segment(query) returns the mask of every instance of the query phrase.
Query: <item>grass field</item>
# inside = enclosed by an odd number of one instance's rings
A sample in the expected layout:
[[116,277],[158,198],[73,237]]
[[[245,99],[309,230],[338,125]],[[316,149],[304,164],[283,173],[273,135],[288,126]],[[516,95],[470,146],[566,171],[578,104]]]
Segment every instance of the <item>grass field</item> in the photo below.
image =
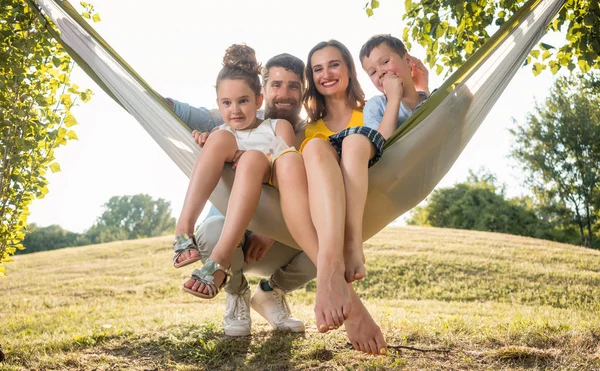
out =
[[8,266],[8,278],[0,279],[0,342],[6,356],[0,370],[275,370],[298,369],[321,370],[376,370],[380,369],[435,370],[514,370],[527,369],[600,370],[600,252],[568,245],[507,235],[445,229],[407,227],[386,229],[366,243],[368,278],[356,284],[357,291],[381,327],[389,344],[431,349],[449,349],[449,352],[422,352],[404,349],[382,358],[360,354],[347,346],[344,328],[329,334],[316,333],[312,311],[315,290],[314,281],[289,297],[294,315],[307,323],[307,334],[273,333],[261,317],[253,312],[253,333],[251,337],[229,338],[223,335],[224,293],[211,301],[204,301],[182,292],[179,287],[192,269],[174,270],[171,264],[170,237],[147,239],[65,249],[21,256]]

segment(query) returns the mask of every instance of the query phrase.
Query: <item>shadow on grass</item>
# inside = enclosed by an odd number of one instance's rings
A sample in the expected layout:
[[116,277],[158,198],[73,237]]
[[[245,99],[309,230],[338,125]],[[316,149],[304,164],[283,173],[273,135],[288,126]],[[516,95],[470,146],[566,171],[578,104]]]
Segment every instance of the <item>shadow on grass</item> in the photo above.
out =
[[302,333],[280,332],[273,332],[269,331],[255,334],[253,337],[255,342],[251,348],[253,354],[248,362],[248,369],[261,370],[289,370],[294,368],[291,362],[293,357],[292,353],[295,341],[301,341],[305,339],[305,335]]
[[103,351],[114,356],[131,360],[151,359],[154,364],[166,365],[175,363],[185,365],[202,366],[208,369],[237,368],[244,363],[248,355],[252,339],[251,337],[242,337],[232,338],[224,335],[221,328],[217,328],[214,324],[209,323],[198,326],[186,326],[156,337],[150,335],[135,339],[129,339],[115,346],[108,345]]

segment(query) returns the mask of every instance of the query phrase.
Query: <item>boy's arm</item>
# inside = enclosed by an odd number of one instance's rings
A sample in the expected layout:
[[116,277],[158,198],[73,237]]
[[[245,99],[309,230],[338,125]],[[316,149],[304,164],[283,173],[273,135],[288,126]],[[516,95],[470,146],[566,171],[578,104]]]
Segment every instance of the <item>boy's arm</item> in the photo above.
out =
[[[394,74],[389,74],[384,77],[383,85],[387,100],[384,107],[385,100],[381,97],[377,97],[370,100],[365,107],[365,126],[377,129],[385,139],[389,138],[397,128],[398,116],[401,103],[401,98],[403,93],[402,80]],[[372,126],[379,118],[379,124],[375,127]],[[372,104],[369,103],[373,100]]]
[[275,135],[281,137],[286,143],[289,147],[295,146],[296,139],[296,135],[292,126],[291,123],[286,120],[282,119],[278,119],[276,125]]
[[184,123],[192,130],[196,130],[202,132],[209,132],[216,127],[224,123],[219,115],[203,107],[196,108],[189,105],[170,98],[163,98],[165,102]]

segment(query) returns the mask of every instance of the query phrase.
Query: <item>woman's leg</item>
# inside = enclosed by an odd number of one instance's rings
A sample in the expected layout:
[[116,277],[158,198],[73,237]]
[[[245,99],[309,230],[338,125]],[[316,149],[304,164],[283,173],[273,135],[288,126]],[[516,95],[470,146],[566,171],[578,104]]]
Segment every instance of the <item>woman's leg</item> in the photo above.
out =
[[[176,226],[176,235],[187,233],[193,234],[195,224],[210,195],[216,186],[221,175],[225,162],[231,161],[237,148],[237,144],[234,136],[230,133],[221,129],[210,135],[205,145],[197,159],[192,173],[181,213]],[[194,250],[183,251],[176,262],[179,262],[198,256],[198,252]]]
[[374,147],[366,136],[359,134],[352,134],[343,139],[342,146],[342,154],[340,163],[346,192],[346,216],[344,249],[345,275],[347,282],[363,279],[366,275],[365,266],[365,259],[362,244],[362,238],[363,218],[368,189],[368,164],[375,152]]
[[[260,196],[262,184],[268,181],[270,174],[271,166],[265,155],[258,151],[246,151],[238,161],[233,185],[229,201],[225,222],[221,236],[210,257],[215,262],[229,268],[236,247],[243,236],[257,207]],[[208,289],[203,284],[196,280],[190,279],[183,286],[198,292],[208,293]],[[214,283],[218,288],[225,278],[225,274],[217,270],[214,274]]]
[[342,175],[337,154],[329,142],[321,139],[314,139],[307,143],[303,150],[303,156],[307,177],[310,215],[317,233],[318,249],[316,256],[314,252],[306,251],[317,267],[317,290],[315,312],[318,330],[323,332],[341,325],[350,313],[351,305],[349,289],[344,277],[344,261],[343,254],[345,218],[346,210],[345,203],[346,199]]
[[287,227],[291,235],[301,248],[308,255],[310,259],[316,262],[318,249],[318,241],[316,232],[310,214],[308,191],[308,186],[305,167],[302,156],[296,152],[291,152],[283,155],[275,161],[273,168],[273,184],[279,191],[282,214]]

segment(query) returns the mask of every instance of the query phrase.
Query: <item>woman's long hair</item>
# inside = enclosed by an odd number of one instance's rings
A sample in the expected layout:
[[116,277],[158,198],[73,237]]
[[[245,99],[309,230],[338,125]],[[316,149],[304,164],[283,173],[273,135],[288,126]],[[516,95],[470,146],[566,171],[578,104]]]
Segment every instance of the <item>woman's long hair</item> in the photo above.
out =
[[327,111],[325,103],[325,97],[317,90],[314,79],[311,60],[314,53],[329,46],[337,48],[340,52],[348,69],[349,82],[346,91],[346,98],[348,106],[356,110],[362,111],[365,103],[365,95],[358,81],[357,76],[356,68],[350,53],[348,49],[343,44],[336,40],[330,40],[318,43],[309,53],[306,67],[307,89],[303,97],[303,103],[309,118],[309,122],[313,122],[323,118],[327,115]]

